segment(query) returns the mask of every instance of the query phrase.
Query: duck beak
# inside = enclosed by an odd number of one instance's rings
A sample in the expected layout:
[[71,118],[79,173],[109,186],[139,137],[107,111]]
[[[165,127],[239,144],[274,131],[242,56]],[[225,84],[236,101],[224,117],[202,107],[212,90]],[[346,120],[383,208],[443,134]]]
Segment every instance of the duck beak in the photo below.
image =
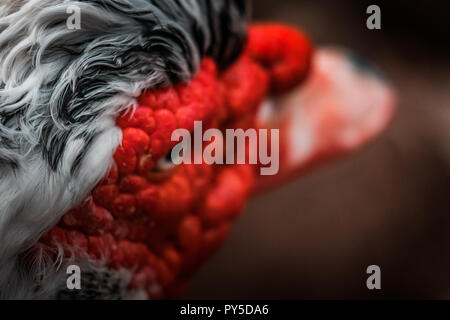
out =
[[300,87],[280,97],[266,100],[259,110],[258,117],[259,127],[279,128],[280,139],[279,146],[279,171],[277,175],[260,177],[256,187],[256,192],[267,189],[295,176],[302,174],[319,164],[323,163],[356,150],[375,138],[386,128],[393,116],[395,108],[395,96],[389,84],[376,69],[347,51],[334,48],[318,49],[312,61],[312,67],[310,77]]

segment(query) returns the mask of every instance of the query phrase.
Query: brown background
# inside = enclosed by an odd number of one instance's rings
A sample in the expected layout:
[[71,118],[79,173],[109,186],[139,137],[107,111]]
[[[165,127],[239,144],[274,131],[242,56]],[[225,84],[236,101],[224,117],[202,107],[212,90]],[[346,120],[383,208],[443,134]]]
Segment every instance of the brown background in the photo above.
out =
[[[303,27],[317,45],[336,44],[351,48],[378,64],[396,87],[399,99],[399,110],[391,127],[382,137],[353,156],[321,168],[298,180],[251,201],[243,215],[236,223],[227,244],[197,275],[186,298],[212,299],[355,298],[450,298],[450,67],[448,43],[450,39],[450,25],[446,17],[450,8],[441,1],[373,1],[382,8],[382,31],[370,31],[365,26],[367,4],[362,1],[317,1],[259,0],[253,2],[253,17],[258,20],[272,20],[283,21]],[[366,267],[371,264],[380,265],[382,272],[382,291],[370,291],[366,289]]]

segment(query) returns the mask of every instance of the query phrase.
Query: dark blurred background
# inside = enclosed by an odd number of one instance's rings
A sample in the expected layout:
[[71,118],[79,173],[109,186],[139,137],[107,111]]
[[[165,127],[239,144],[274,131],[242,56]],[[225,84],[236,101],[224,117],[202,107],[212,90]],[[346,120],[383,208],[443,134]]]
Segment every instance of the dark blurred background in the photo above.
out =
[[[376,141],[352,156],[328,165],[276,190],[252,200],[241,218],[237,221],[225,246],[195,277],[187,298],[219,299],[374,298],[450,298],[450,47],[450,3],[442,1],[335,1],[255,0],[253,4],[252,16],[255,20],[282,21],[302,27],[318,46],[332,44],[350,48],[376,63],[389,77],[397,91],[399,102],[397,115],[388,131]],[[366,29],[366,9],[369,4],[379,4],[382,14],[382,29],[373,31]],[[381,290],[369,291],[366,287],[366,267],[374,263],[381,267]]]

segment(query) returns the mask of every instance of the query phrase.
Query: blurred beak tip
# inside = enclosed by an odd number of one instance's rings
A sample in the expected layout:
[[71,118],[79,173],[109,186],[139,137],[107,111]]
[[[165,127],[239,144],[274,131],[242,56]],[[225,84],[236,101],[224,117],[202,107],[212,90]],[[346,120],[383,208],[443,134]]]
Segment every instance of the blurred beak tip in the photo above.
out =
[[375,138],[384,131],[391,121],[395,112],[396,101],[395,92],[385,77],[367,62],[349,51],[335,48],[319,49],[313,62],[312,73],[306,83],[295,92],[287,101],[289,129],[289,151],[291,163],[302,166],[307,162],[314,162],[316,158],[322,158],[324,153],[330,156],[349,152],[359,148]]

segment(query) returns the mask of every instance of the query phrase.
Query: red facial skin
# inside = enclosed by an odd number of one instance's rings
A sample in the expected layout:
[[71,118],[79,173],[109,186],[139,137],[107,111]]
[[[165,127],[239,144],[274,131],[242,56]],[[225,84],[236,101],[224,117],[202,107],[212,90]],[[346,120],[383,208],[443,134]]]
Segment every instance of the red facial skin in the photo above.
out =
[[[188,281],[201,264],[220,247],[227,236],[232,222],[242,210],[247,200],[259,182],[259,167],[255,165],[194,165],[182,164],[166,172],[161,172],[157,166],[158,161],[166,156],[177,142],[171,142],[171,133],[178,128],[185,128],[192,131],[195,120],[203,120],[203,130],[213,127],[223,130],[230,128],[257,128],[262,125],[255,119],[258,108],[266,97],[282,95],[302,83],[309,73],[313,49],[307,38],[297,30],[279,25],[258,25],[250,28],[247,48],[235,64],[223,73],[219,73],[212,59],[204,59],[200,72],[187,84],[180,84],[143,94],[135,111],[121,115],[116,121],[123,133],[122,145],[114,153],[114,162],[109,173],[82,203],[64,215],[60,222],[41,238],[38,245],[44,245],[52,248],[56,243],[76,252],[88,253],[92,258],[105,260],[108,266],[114,269],[124,268],[133,271],[134,275],[129,285],[130,289],[146,291],[151,299],[180,297]],[[279,155],[283,157],[282,146]]]

